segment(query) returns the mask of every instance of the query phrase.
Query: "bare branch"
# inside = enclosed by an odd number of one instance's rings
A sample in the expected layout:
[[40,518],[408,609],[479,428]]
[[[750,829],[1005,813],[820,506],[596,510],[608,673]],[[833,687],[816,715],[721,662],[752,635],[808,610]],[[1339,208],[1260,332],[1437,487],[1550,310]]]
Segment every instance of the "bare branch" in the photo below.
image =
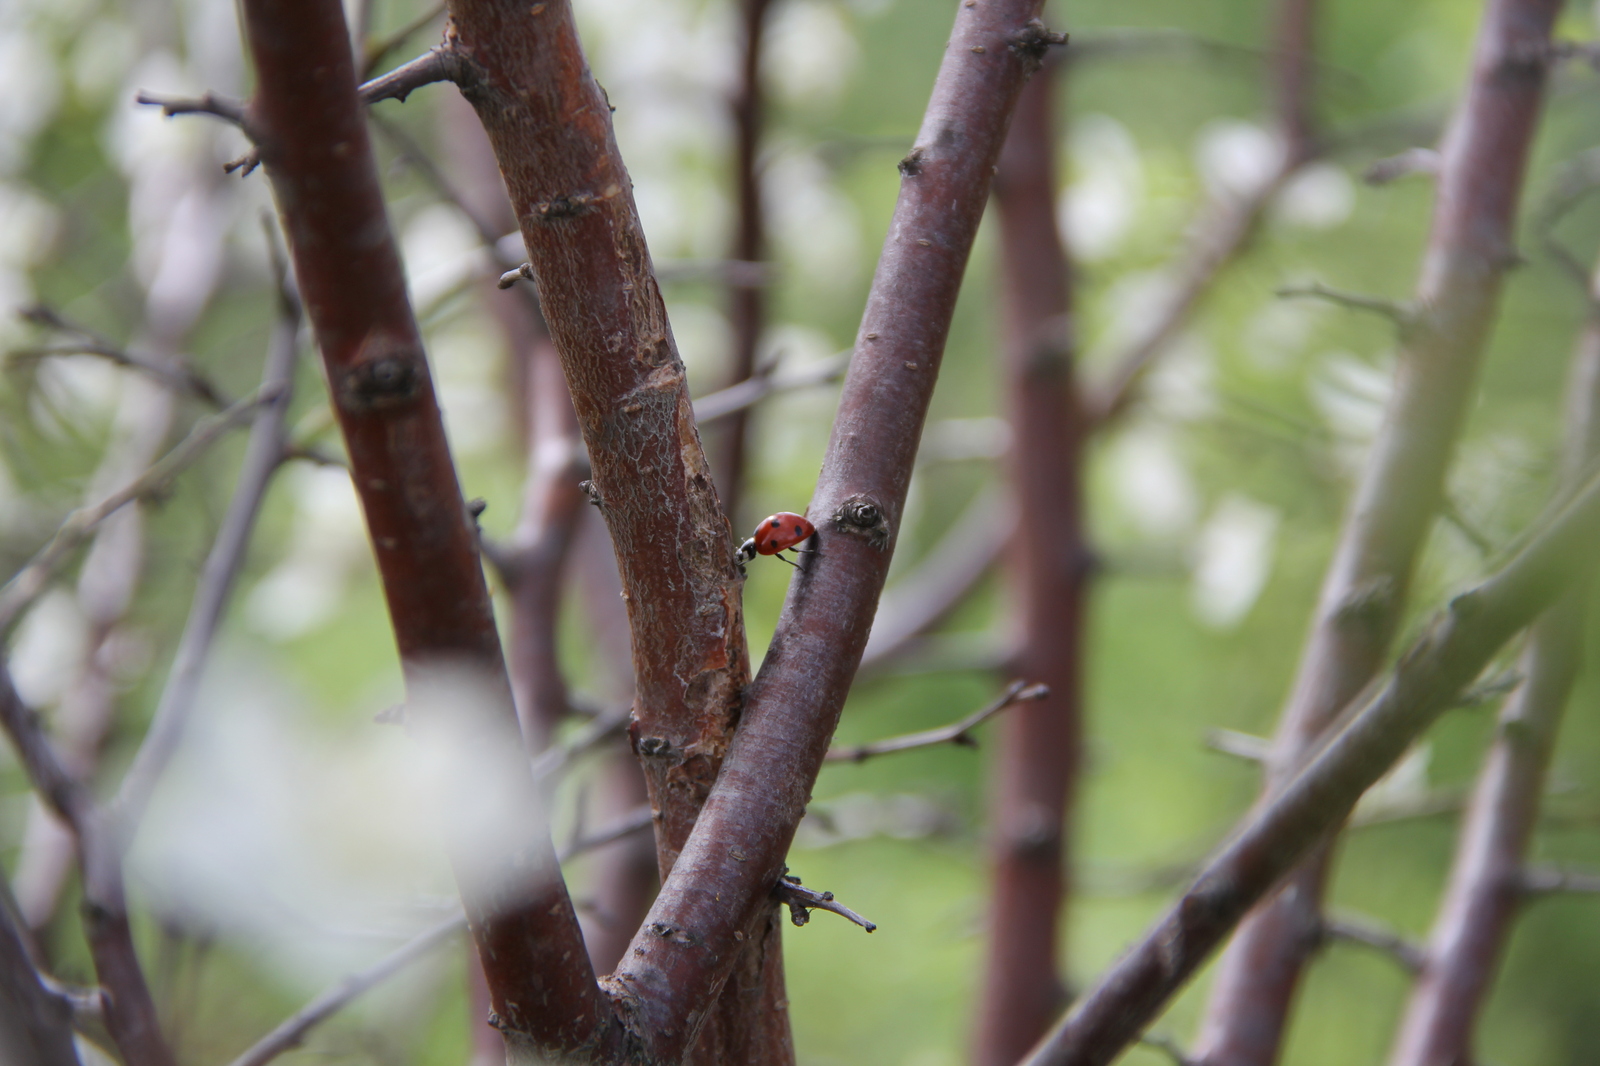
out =
[[1143,1046],[1153,1048],[1168,1057],[1175,1066],[1200,1066],[1199,1061],[1189,1056],[1175,1039],[1164,1035],[1146,1032],[1138,1037],[1137,1042]]
[[271,479],[283,461],[288,433],[286,421],[292,397],[300,318],[298,304],[291,298],[284,302],[286,311],[273,332],[258,395],[268,398],[257,407],[236,487],[199,578],[188,615],[165,686],[150,725],[124,777],[112,808],[125,845],[130,839],[165,768],[176,751],[192,711],[207,660],[247,553],[257,517]]
[[1112,1061],[1199,967],[1239,920],[1346,818],[1362,794],[1458,696],[1509,639],[1588,570],[1591,539],[1600,533],[1600,479],[1597,475],[1576,497],[1537,524],[1538,533],[1502,570],[1451,601],[1399,660],[1393,675],[1334,736],[1325,739],[1212,856],[1176,904],[1157,920],[1149,932],[1098,980],[1025,1061],[1025,1066],[1101,1066]]
[[820,909],[836,914],[860,926],[868,933],[875,931],[877,925],[836,901],[832,892],[804,888],[799,877],[785,873],[773,888],[773,897],[789,908],[792,924],[802,926],[808,924],[810,909]]
[[935,729],[902,735],[862,745],[830,748],[824,759],[829,762],[862,762],[875,756],[946,744],[976,748],[978,742],[971,734],[975,728],[1016,703],[1045,699],[1050,691],[1045,685],[1031,685],[1019,680],[1010,684],[1000,697],[981,709],[949,725]]
[[455,914],[419,934],[397,950],[366,969],[351,975],[323,992],[231,1062],[231,1066],[263,1066],[278,1056],[301,1045],[310,1031],[359,996],[427,955],[434,949],[453,940],[466,929],[464,915]]
[[724,389],[710,393],[695,400],[693,406],[697,423],[702,427],[752,406],[768,396],[833,382],[842,378],[848,366],[849,352],[844,352],[826,360],[821,360],[789,373],[759,373]]
[[[529,771],[474,530],[460,487],[380,187],[339,0],[244,0],[242,17],[259,84],[253,106],[301,290],[321,354],[369,531],[406,677],[408,720],[419,737],[446,756],[452,777],[446,811],[457,881],[499,1015],[525,1054],[604,1048],[621,1035],[611,1007],[595,982]],[[455,698],[440,699],[441,670],[447,670]]]
[[81,339],[76,343],[17,349],[11,353],[11,359],[33,359],[80,354],[95,355],[118,365],[137,369],[179,392],[185,392],[219,409],[227,407],[231,402],[213,383],[185,360],[174,357],[161,358],[130,351],[93,332],[66,320],[52,309],[42,305],[34,305],[18,313],[30,323],[73,335]]
[[71,1024],[73,1013],[71,1002],[59,994],[36,968],[27,945],[27,933],[16,910],[8,887],[0,876],[0,1061],[31,1066],[78,1066],[78,1058],[74,1050]]
[[275,388],[264,388],[253,395],[240,400],[215,416],[200,421],[183,441],[127,485],[97,503],[74,510],[35,556],[0,589],[0,634],[8,631],[22,612],[44,591],[55,571],[67,554],[80,544],[97,525],[128,503],[163,492],[175,477],[201,457],[219,438],[246,419],[262,404],[275,402],[282,390]]
[[1600,874],[1584,871],[1575,871],[1543,866],[1532,866],[1522,871],[1517,885],[1526,896],[1537,897],[1559,894],[1600,894]]
[[1321,925],[1322,936],[1327,940],[1342,941],[1371,948],[1388,956],[1412,975],[1422,973],[1428,959],[1424,949],[1396,932],[1369,919],[1347,916],[1341,917],[1324,916]]
[[1271,739],[1227,729],[1216,728],[1207,731],[1205,738],[1205,745],[1214,751],[1258,764],[1264,764],[1269,760],[1271,753]]
[[1441,157],[1437,149],[1413,147],[1395,155],[1378,160],[1370,165],[1363,174],[1363,179],[1368,185],[1379,186],[1388,184],[1408,175],[1419,174],[1436,177],[1439,171]]
[[941,538],[904,576],[897,579],[880,598],[870,637],[862,657],[862,668],[880,669],[886,663],[909,656],[918,646],[918,638],[934,627],[960,605],[989,571],[1014,533],[1018,519],[1016,500],[1003,486],[982,489]]
[[650,1055],[676,1060],[693,1046],[683,1019],[702,1018],[730,973],[751,930],[768,929],[772,894],[864,648],[905,508],[905,493],[964,270],[985,204],[1010,114],[1027,78],[1061,36],[1044,29],[1034,0],[1000,0],[960,7],[916,144],[900,164],[901,193],[864,313],[829,447],[808,513],[818,527],[824,552],[804,557],[759,674],[748,690],[738,731],[679,861],[666,878],[645,925],[612,978],[639,1004],[631,1026]]
[[501,290],[511,289],[518,281],[535,281],[531,263],[524,262],[516,268],[506,271],[497,279],[497,288]]
[[243,102],[208,91],[197,97],[172,96],[141,90],[136,94],[136,103],[148,106],[159,106],[166,117],[190,114],[207,114],[224,120],[238,127],[254,140],[249,128],[246,109]]
[[[369,967],[340,981],[317,996],[235,1059],[229,1066],[263,1066],[285,1052],[301,1046],[309,1032],[365,992],[389,979],[468,928],[465,915],[458,912],[420,933]],[[560,856],[563,861],[649,828],[652,823],[651,810],[645,804],[569,846]]]
[[[460,75],[458,58],[446,48],[434,48],[392,70],[361,85],[358,91],[362,103],[369,106],[380,101],[392,99],[404,102],[411,92],[426,85],[448,81],[457,81]],[[437,17],[435,12],[428,17]]]
[[1345,307],[1377,314],[1390,319],[1404,329],[1414,321],[1415,311],[1403,304],[1377,297],[1334,289],[1318,282],[1302,286],[1284,286],[1276,290],[1276,295],[1285,298],[1317,298]]
[[[1378,437],[1369,451],[1324,581],[1313,625],[1277,730],[1264,792],[1274,793],[1379,672],[1405,612],[1414,565],[1437,516],[1455,443],[1476,392],[1477,371],[1498,306],[1505,271],[1512,265],[1518,200],[1543,99],[1546,70],[1541,61],[1561,0],[1488,0],[1480,27],[1472,76],[1443,150],[1431,231],[1410,305],[1414,313],[1401,331],[1400,365]],[[1244,922],[1217,969],[1195,1053],[1211,1066],[1268,1066],[1277,1060],[1284,1026],[1310,948],[1303,910],[1321,898],[1331,854],[1323,848],[1296,874],[1292,884]],[[1365,309],[1394,314],[1381,300]]]
[[429,6],[413,19],[386,38],[368,43],[364,49],[365,59],[362,72],[363,79],[371,79],[374,70],[413,36],[446,13],[446,6],[442,1]]

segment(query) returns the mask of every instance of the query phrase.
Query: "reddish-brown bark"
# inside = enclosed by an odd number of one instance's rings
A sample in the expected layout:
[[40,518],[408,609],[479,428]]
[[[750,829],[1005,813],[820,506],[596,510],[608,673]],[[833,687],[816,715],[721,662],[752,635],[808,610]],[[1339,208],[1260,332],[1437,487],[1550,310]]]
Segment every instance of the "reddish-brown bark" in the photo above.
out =
[[1090,558],[1082,522],[1080,475],[1085,426],[1074,380],[1069,265],[1056,228],[1054,76],[1046,68],[1024,90],[995,176],[994,196],[1000,235],[1004,338],[1013,442],[1010,454],[1018,517],[1008,559],[1018,649],[1014,675],[1049,686],[1049,697],[1012,710],[1001,727],[991,800],[992,893],[986,968],[977,1021],[974,1061],[985,1066],[1011,1066],[1049,1029],[1065,998],[1058,963],[1059,920],[1066,889],[1065,869],[1071,802],[1081,761],[1081,636]]
[[727,759],[691,837],[614,980],[619,1003],[652,1055],[674,1060],[693,1038],[695,1022],[731,972],[741,944],[772,929],[771,895],[857,666],[886,573],[912,467],[960,283],[1015,99],[1050,42],[1031,0],[961,6],[916,146],[901,164],[902,189],[864,315],[830,444],[809,513],[818,526],[820,555],[808,556],[791,581],[789,596]]
[[515,210],[592,463],[592,490],[612,534],[631,622],[636,693],[633,733],[659,817],[657,839],[662,871],[671,868],[721,762],[748,677],[738,574],[731,539],[696,431],[686,384],[615,140],[605,96],[588,72],[568,3],[514,4],[499,0],[458,0],[446,46],[462,70],[459,84],[488,132]]
[[[1413,565],[1439,506],[1445,471],[1475,386],[1479,358],[1496,311],[1503,273],[1513,260],[1513,227],[1528,151],[1542,103],[1551,26],[1561,6],[1557,0],[1490,0],[1479,36],[1472,83],[1445,143],[1432,229],[1415,298],[1416,316],[1405,333],[1395,391],[1358,487],[1323,589],[1299,672],[1275,739],[1266,788],[1271,792],[1298,766],[1324,729],[1378,672],[1404,608]],[[1317,944],[1316,916],[1329,859],[1322,851],[1238,931],[1219,968],[1196,1051],[1199,1061],[1220,1066],[1268,1066],[1276,1060],[1299,975]]]
[[[519,1059],[535,1054],[559,1061],[588,1056],[618,1033],[613,1014],[594,983],[525,759],[471,520],[463,502],[381,193],[362,111],[342,9],[336,0],[247,0],[243,20],[259,83],[250,116],[290,240],[299,286],[322,356],[375,552],[408,684],[408,716],[421,740],[442,753],[458,882],[508,1049]],[[441,694],[438,672],[449,670],[453,686]]]
[[1393,677],[1266,802],[1255,811],[1205,865],[1180,899],[1108,970],[1025,1060],[1023,1066],[1098,1066],[1110,1062],[1141,1033],[1253,904],[1342,823],[1359,798],[1443,711],[1449,709],[1508,639],[1588,572],[1593,561],[1592,540],[1600,531],[1600,478],[1594,478],[1570,503],[1555,509],[1525,546],[1500,572],[1453,600],[1400,658]]
[[[1419,1066],[1473,1061],[1472,1035],[1498,968],[1518,910],[1524,901],[1523,872],[1542,801],[1547,773],[1563,711],[1582,661],[1582,637],[1586,600],[1580,585],[1534,624],[1519,666],[1525,680],[1501,710],[1496,736],[1481,770],[1460,831],[1455,860],[1391,1058],[1392,1066]],[[1568,423],[1562,481],[1574,489],[1588,464],[1600,450],[1600,317],[1591,301],[1591,312],[1575,353],[1568,388]],[[1600,293],[1599,271],[1591,279],[1590,299]]]

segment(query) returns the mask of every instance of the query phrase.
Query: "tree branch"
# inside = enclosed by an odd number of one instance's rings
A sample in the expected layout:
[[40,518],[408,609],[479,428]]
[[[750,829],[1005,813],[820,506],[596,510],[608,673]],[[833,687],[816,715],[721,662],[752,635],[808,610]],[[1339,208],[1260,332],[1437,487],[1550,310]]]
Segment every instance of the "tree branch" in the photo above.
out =
[[1010,672],[1041,682],[1043,700],[1012,715],[1001,725],[991,777],[989,938],[974,1037],[974,1058],[978,1066],[1010,1066],[1044,1033],[1066,999],[1059,956],[1066,895],[1070,832],[1083,754],[1082,690],[1085,615],[1093,565],[1084,519],[1083,470],[1090,428],[1077,382],[1071,270],[1055,219],[1058,195],[1055,168],[1059,128],[1054,112],[1055,79],[1044,69],[1025,88],[995,176],[994,197],[1000,231],[1002,337],[1013,442],[1006,457],[1015,515],[1008,528],[1006,573],[1019,647]]
[[460,490],[385,207],[360,101],[343,12],[337,0],[244,0],[244,23],[260,86],[252,106],[261,127],[260,148],[284,216],[300,288],[318,342],[374,548],[406,677],[408,719],[420,741],[444,761],[455,873],[506,1038],[515,1056],[590,1054],[621,1035],[608,1004],[595,984],[525,757],[472,523]]
[[832,436],[810,509],[824,553],[808,556],[791,582],[787,601],[760,673],[750,687],[738,733],[683,852],[613,979],[635,1009],[631,1024],[649,1055],[670,1060],[680,1056],[695,1035],[683,1020],[701,1017],[729,974],[741,941],[770,914],[771,896],[864,647],[903,512],[905,493],[960,284],[1013,107],[1026,79],[1060,35],[1048,33],[1035,17],[1040,6],[1030,0],[1008,0],[960,8],[915,148],[901,161],[901,193],[865,310]]
[[187,393],[218,409],[226,408],[232,402],[207,378],[186,361],[174,358],[162,359],[128,350],[93,332],[66,320],[52,309],[42,305],[36,305],[19,312],[26,321],[49,329],[71,334],[82,339],[76,343],[13,350],[12,359],[86,354],[101,357],[117,365],[136,369],[167,385],[175,391]]
[[71,1002],[53,992],[36,969],[26,945],[27,934],[14,907],[8,888],[0,876],[0,1061],[29,1066],[79,1066],[71,1028],[73,1012]]
[[1600,894],[1600,874],[1539,866],[1533,866],[1521,871],[1515,887],[1526,896],[1535,897],[1566,893],[1583,894]]
[[[1324,582],[1308,640],[1276,734],[1265,790],[1275,791],[1317,742],[1317,738],[1378,674],[1404,610],[1416,558],[1438,514],[1446,471],[1475,390],[1479,360],[1496,313],[1504,273],[1513,260],[1515,218],[1528,155],[1543,98],[1546,48],[1560,0],[1489,0],[1480,30],[1473,75],[1445,148],[1429,241],[1412,302],[1417,314],[1401,338],[1400,366],[1378,438],[1371,448]],[[1323,850],[1296,875],[1292,885],[1245,922],[1219,965],[1195,1054],[1215,1066],[1270,1066],[1275,1062],[1291,1002],[1314,940],[1305,935],[1307,916],[1318,908],[1329,862]]]
[[164,116],[169,117],[191,114],[205,114],[222,119],[238,127],[253,139],[249,126],[246,108],[244,102],[208,91],[197,97],[180,97],[140,90],[136,95],[135,102],[141,105],[160,107]]
[[697,423],[702,427],[749,408],[768,396],[833,382],[843,378],[848,365],[848,352],[835,357],[814,363],[790,373],[758,373],[726,388],[705,395],[694,401],[693,408]]
[[[1579,581],[1565,598],[1535,623],[1518,667],[1523,682],[1505,703],[1458,836],[1456,855],[1428,944],[1425,965],[1413,987],[1391,1057],[1392,1066],[1411,1066],[1471,1057],[1473,1034],[1482,1005],[1492,986],[1523,899],[1513,888],[1522,874],[1536,827],[1560,721],[1582,663],[1587,583]],[[1561,485],[1572,489],[1600,453],[1600,321],[1588,318],[1574,352],[1568,384],[1566,437],[1561,464]],[[1594,292],[1600,293],[1600,274],[1596,275]]]
[[1403,329],[1411,325],[1416,316],[1415,311],[1406,305],[1379,297],[1339,290],[1316,282],[1303,286],[1284,286],[1276,290],[1276,295],[1283,298],[1317,298],[1345,307],[1376,314],[1389,319]]
[[877,925],[836,901],[832,892],[810,889],[803,886],[799,877],[785,873],[774,887],[772,896],[790,909],[791,923],[798,927],[808,924],[810,909],[819,909],[842,916],[870,933],[876,930]]
[[724,754],[749,673],[732,536],[696,434],[683,366],[679,360],[612,129],[609,106],[586,66],[567,0],[527,8],[497,0],[462,0],[452,4],[453,48],[473,75],[461,85],[493,144],[538,284],[548,328],[557,346],[592,467],[591,486],[612,535],[632,631],[636,697],[634,741],[654,753],[643,761],[652,800],[660,811],[658,858],[663,871],[675,861]]
[[948,744],[975,748],[978,742],[970,735],[975,728],[1006,709],[1018,703],[1045,699],[1051,693],[1045,685],[1028,685],[1022,681],[1014,681],[996,700],[958,721],[936,729],[906,734],[866,744],[846,747],[836,746],[830,748],[824,759],[829,762],[863,762],[872,757],[926,747]]
[[129,483],[97,503],[74,510],[41,549],[0,590],[0,633],[8,632],[23,611],[45,590],[57,567],[102,521],[130,502],[163,492],[175,477],[201,457],[210,446],[262,405],[277,402],[281,389],[263,388],[253,395],[240,400],[218,414],[200,421],[183,441]]
[[129,844],[161,775],[177,749],[189,719],[210,652],[246,556],[257,518],[271,478],[282,464],[288,435],[287,417],[292,400],[300,316],[299,304],[290,296],[272,335],[258,395],[270,398],[258,405],[235,489],[199,578],[166,684],[149,727],[123,779],[112,808],[123,847]]
[[1342,941],[1367,947],[1387,955],[1413,976],[1422,973],[1427,963],[1426,950],[1392,930],[1367,919],[1358,919],[1348,916],[1340,918],[1324,916],[1321,925],[1321,934],[1325,940]]
[[1121,959],[1106,971],[1025,1061],[1025,1066],[1098,1066],[1109,1062],[1139,1033],[1198,968],[1244,914],[1344,821],[1360,797],[1488,664],[1507,640],[1570,587],[1574,574],[1586,572],[1591,561],[1588,547],[1600,532],[1600,479],[1599,475],[1537,525],[1537,533],[1502,570],[1452,600],[1401,657],[1391,678],[1351,716],[1347,726],[1324,740],[1210,858],[1182,896]]

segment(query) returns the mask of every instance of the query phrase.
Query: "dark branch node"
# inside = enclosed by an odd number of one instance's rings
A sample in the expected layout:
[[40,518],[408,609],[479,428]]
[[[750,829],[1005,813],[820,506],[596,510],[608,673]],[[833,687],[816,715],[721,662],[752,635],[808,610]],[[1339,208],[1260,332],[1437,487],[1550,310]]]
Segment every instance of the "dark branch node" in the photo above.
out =
[[877,925],[836,901],[833,893],[805,888],[798,876],[788,874],[785,866],[785,871],[773,889],[773,897],[789,908],[792,923],[796,926],[805,926],[810,920],[810,910],[818,909],[839,915],[862,927],[868,933],[874,932]]
[[1065,46],[1068,42],[1068,34],[1048,30],[1040,19],[1032,19],[1008,39],[1007,43],[1009,48],[1023,59],[1030,73],[1039,67],[1052,46]]
[[906,177],[915,176],[921,172],[924,159],[924,150],[920,147],[914,147],[911,152],[899,161],[897,168],[902,175]]
[[579,217],[593,210],[601,198],[591,193],[583,192],[539,202],[534,205],[534,216],[537,221],[546,223]]
[[887,546],[891,534],[882,507],[867,497],[858,495],[847,498],[834,513],[832,519],[839,532],[866,537],[873,547],[883,551]]

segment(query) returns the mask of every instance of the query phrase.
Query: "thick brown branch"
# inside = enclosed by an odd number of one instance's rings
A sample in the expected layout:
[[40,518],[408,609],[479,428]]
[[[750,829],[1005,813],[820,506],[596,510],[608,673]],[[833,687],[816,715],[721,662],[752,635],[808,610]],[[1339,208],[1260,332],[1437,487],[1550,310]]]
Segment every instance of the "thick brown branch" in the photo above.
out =
[[767,924],[773,887],[822,762],[864,645],[903,513],[905,494],[961,280],[1015,99],[1051,44],[1063,40],[1037,23],[1038,4],[1027,0],[960,7],[916,146],[901,163],[901,193],[866,307],[833,433],[809,512],[818,527],[822,554],[804,556],[726,761],[677,864],[666,880],[647,921],[613,979],[632,1010],[632,1025],[651,1056],[675,1060],[694,1037],[691,1019],[700,1018],[728,976],[741,941]]
[[592,466],[591,487],[612,535],[632,630],[636,696],[634,736],[659,811],[658,850],[663,871],[674,863],[725,752],[749,672],[732,539],[694,425],[683,365],[679,360],[613,133],[608,102],[588,71],[567,1],[530,6],[498,0],[453,2],[450,46],[472,73],[461,89],[479,113],[505,178]]
[[935,729],[906,734],[860,745],[830,747],[824,760],[831,762],[863,762],[875,756],[947,744],[976,748],[978,742],[971,734],[975,728],[1006,709],[1018,703],[1045,699],[1050,693],[1045,685],[1028,685],[1022,681],[1015,681],[993,702],[954,723]]
[[[1269,791],[1299,764],[1323,732],[1379,671],[1405,608],[1414,563],[1440,508],[1445,473],[1476,385],[1478,364],[1498,303],[1503,274],[1513,261],[1513,228],[1530,145],[1542,105],[1545,76],[1544,54],[1560,0],[1489,0],[1479,34],[1474,72],[1444,151],[1429,242],[1412,303],[1417,311],[1403,337],[1394,392],[1358,485],[1324,582],[1309,637],[1276,736]],[[1203,1062],[1233,1066],[1272,1066],[1300,974],[1316,940],[1305,932],[1314,925],[1328,863],[1323,851],[1272,902],[1244,923],[1219,966],[1196,1051]]]
[[995,200],[1000,228],[1002,319],[1010,425],[1015,438],[1006,458],[1016,512],[1006,555],[1008,587],[1019,648],[1010,669],[1017,676],[1043,682],[1050,697],[1018,711],[1001,724],[992,781],[989,843],[992,891],[985,972],[976,1021],[974,1060],[981,1066],[1010,1066],[1045,1032],[1066,999],[1058,956],[1067,882],[1068,844],[1083,747],[1081,690],[1084,620],[1092,567],[1082,501],[1084,450],[1089,430],[1077,384],[1070,266],[1055,222],[1057,125],[1054,115],[1054,78],[1045,69],[1027,86],[995,177]]
[[408,720],[421,743],[444,761],[455,874],[510,1052],[515,1058],[586,1059],[619,1033],[611,1011],[595,984],[523,751],[474,531],[455,473],[422,343],[407,297],[401,262],[388,224],[361,103],[342,9],[336,0],[245,0],[244,19],[259,86],[252,108],[261,129],[261,152],[283,212],[302,298],[317,338],[379,567],[407,682]]
[[1121,959],[1105,972],[1025,1061],[1025,1066],[1098,1066],[1112,1061],[1186,982],[1245,913],[1343,822],[1363,792],[1381,776],[1489,662],[1506,641],[1568,588],[1575,574],[1586,572],[1593,554],[1588,549],[1600,531],[1600,480],[1597,476],[1573,500],[1541,524],[1538,534],[1498,573],[1451,601],[1400,659],[1392,678],[1246,820],[1229,841],[1212,856],[1184,894]]

